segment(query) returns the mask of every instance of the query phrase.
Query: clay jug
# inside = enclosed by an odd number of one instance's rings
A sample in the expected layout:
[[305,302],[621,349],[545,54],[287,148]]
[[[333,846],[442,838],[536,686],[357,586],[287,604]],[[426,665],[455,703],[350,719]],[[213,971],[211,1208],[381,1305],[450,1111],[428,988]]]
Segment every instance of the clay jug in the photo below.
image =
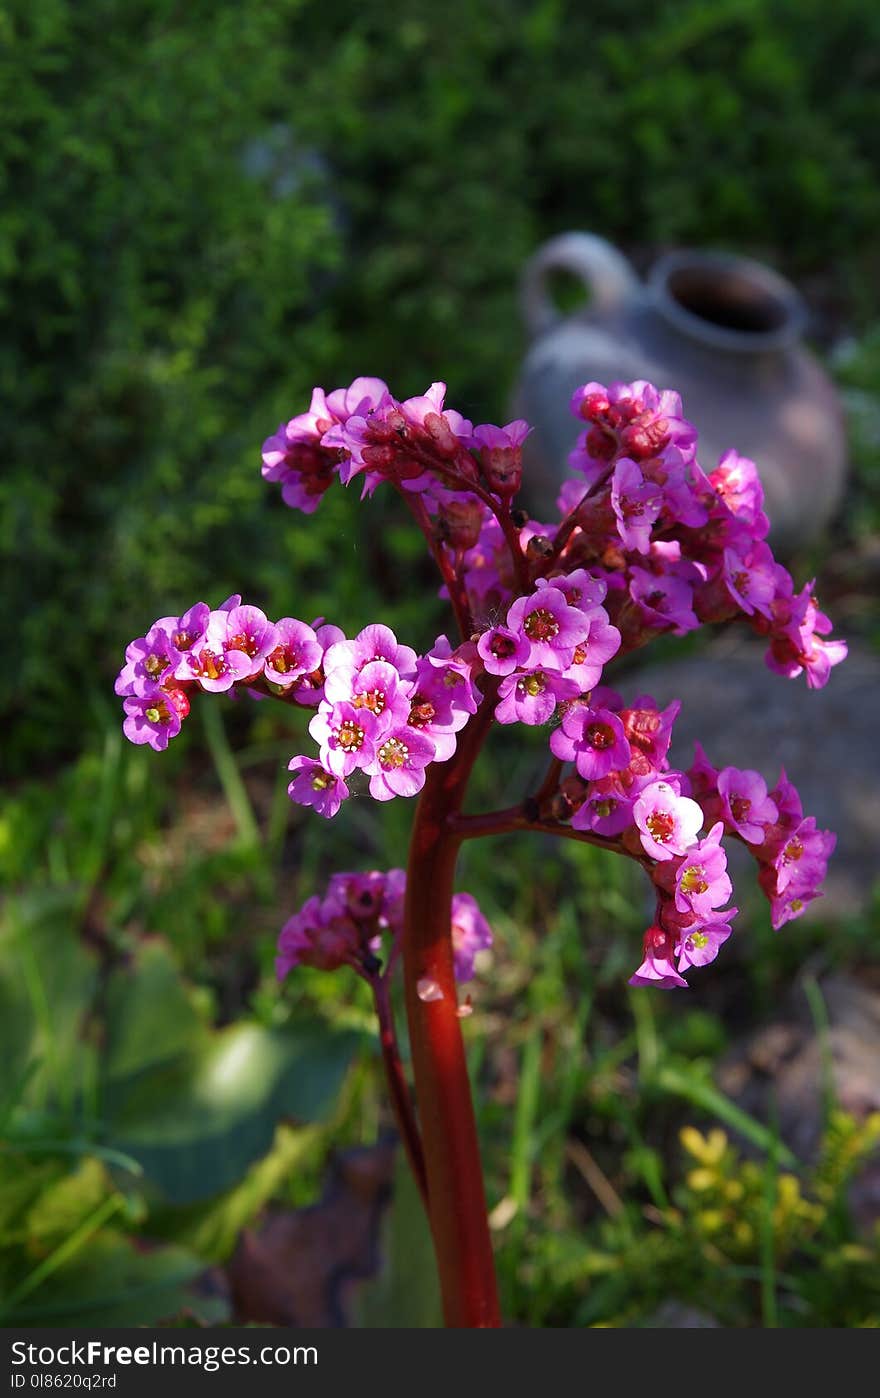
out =
[[[725,254],[684,250],[661,257],[643,283],[617,249],[593,234],[567,233],[548,242],[527,262],[522,279],[522,308],[532,341],[514,398],[513,413],[532,423],[524,479],[528,505],[538,518],[552,518],[557,490],[568,473],[567,457],[582,426],[567,410],[571,392],[583,382],[643,379],[681,392],[685,415],[699,429],[699,463],[709,471],[730,446],[757,463],[764,487],[773,544],[784,553],[816,537],[834,513],[845,484],[846,443],[840,402],[827,376],[801,342],[807,314],[800,296],[787,281],[761,263]],[[560,270],[583,279],[591,298],[584,310],[564,317],[551,299],[548,276]]]

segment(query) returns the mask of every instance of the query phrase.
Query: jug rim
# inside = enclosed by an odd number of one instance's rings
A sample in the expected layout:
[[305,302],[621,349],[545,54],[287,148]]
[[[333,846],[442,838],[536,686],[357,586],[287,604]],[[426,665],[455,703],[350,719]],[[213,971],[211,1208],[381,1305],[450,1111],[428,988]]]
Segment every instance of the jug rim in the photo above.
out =
[[703,344],[740,353],[750,353],[786,347],[798,341],[808,321],[805,304],[795,287],[773,269],[752,259],[728,253],[681,250],[665,254],[654,265],[647,281],[648,291],[655,308],[676,328]]

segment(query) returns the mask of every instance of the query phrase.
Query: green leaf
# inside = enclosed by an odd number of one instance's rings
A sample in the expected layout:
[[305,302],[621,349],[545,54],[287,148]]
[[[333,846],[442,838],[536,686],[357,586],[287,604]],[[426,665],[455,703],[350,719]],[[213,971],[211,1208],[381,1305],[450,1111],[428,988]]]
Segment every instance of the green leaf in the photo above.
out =
[[140,1162],[147,1176],[172,1203],[187,1203],[206,1199],[232,1187],[255,1160],[268,1153],[279,1118],[308,1122],[323,1118],[332,1106],[361,1035],[351,1032],[336,1032],[321,1024],[276,1031],[249,1022],[219,1031],[197,1052],[110,1084],[104,1103],[111,1143]]
[[233,1252],[240,1233],[281,1188],[288,1176],[314,1147],[320,1136],[319,1127],[295,1128],[282,1124],[277,1129],[270,1153],[250,1168],[239,1185],[206,1203],[165,1209],[151,1215],[151,1232],[170,1238],[189,1248],[208,1261],[224,1261]]
[[[11,903],[4,918],[0,943],[0,1050],[6,1079],[22,1078],[24,1100],[42,1105],[49,1099],[71,1105],[83,1081],[89,1050],[82,1036],[83,1021],[98,982],[96,958],[69,929],[69,916],[76,899],[70,891],[41,899],[24,899]],[[24,1083],[25,1069],[34,1062],[38,1065]]]
[[42,1248],[53,1245],[74,1231],[113,1191],[113,1185],[103,1165],[95,1158],[83,1158],[75,1168],[65,1173],[40,1194],[27,1211],[24,1224],[30,1246],[37,1245]]
[[108,983],[106,1001],[106,1042],[102,1058],[107,1079],[123,1078],[166,1060],[176,1058],[197,1046],[204,1036],[203,1024],[168,946],[159,939],[151,939],[140,944],[130,966],[113,972]]
[[361,1328],[437,1328],[442,1326],[442,1311],[433,1245],[422,1202],[402,1150],[398,1150],[393,1190],[393,1199],[384,1223],[381,1249],[382,1265],[379,1277],[358,1289],[355,1305],[355,1325]]
[[60,1267],[17,1307],[0,1313],[3,1325],[108,1326],[149,1325],[175,1316],[195,1304],[207,1320],[225,1319],[225,1305],[214,1298],[199,1302],[189,1287],[205,1268],[201,1260],[182,1248],[163,1246],[149,1249],[108,1228],[93,1236],[86,1247]]

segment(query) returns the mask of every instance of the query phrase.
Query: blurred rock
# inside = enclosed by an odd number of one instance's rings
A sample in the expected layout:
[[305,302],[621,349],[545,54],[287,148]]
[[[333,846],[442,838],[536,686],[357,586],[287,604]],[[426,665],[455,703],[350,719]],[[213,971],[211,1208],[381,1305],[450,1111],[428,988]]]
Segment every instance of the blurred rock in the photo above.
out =
[[681,1329],[720,1328],[720,1322],[713,1316],[692,1306],[671,1299],[663,1303],[658,1310],[645,1324],[645,1328]]

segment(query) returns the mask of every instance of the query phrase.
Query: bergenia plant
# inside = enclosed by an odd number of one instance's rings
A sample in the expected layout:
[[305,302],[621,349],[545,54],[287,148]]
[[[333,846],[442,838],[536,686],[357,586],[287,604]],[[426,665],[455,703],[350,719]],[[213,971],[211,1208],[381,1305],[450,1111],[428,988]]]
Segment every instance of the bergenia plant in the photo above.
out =
[[[767,664],[779,674],[820,688],[846,653],[808,583],[799,590],[771,552],[758,470],[732,449],[711,469],[697,462],[697,436],[676,393],[646,383],[585,384],[574,393],[570,409],[584,423],[553,522],[539,522],[517,507],[527,423],[475,426],[445,404],[445,384],[434,383],[423,396],[398,401],[380,379],[361,378],[329,394],[316,387],[308,410],[284,424],[263,444],[263,473],[290,506],[310,515],[336,481],[399,492],[435,561],[455,624],[421,654],[376,620],[350,638],[329,621],[269,617],[235,595],[214,609],[202,601],[157,622],[129,646],[118,682],[129,740],[163,750],[180,731],[196,693],[243,692],[305,709],[311,747],[291,757],[289,797],[325,820],[340,819],[353,791],[379,802],[416,797],[407,870],[339,872],[291,917],[280,933],[277,968],[280,979],[306,964],[330,972],[347,966],[368,983],[375,999],[381,1048],[396,1120],[430,1220],[448,1325],[497,1326],[499,1315],[476,1129],[460,1025],[471,1005],[458,992],[493,935],[473,896],[455,888],[456,859],[463,841],[516,831],[588,843],[642,866],[655,907],[630,984],[685,989],[690,973],[714,960],[731,934],[736,912],[724,843],[739,839],[752,854],[775,929],[801,914],[818,895],[835,838],[805,812],[784,770],[772,788],[750,767],[716,769],[699,745],[689,770],[672,769],[667,756],[680,703],[661,708],[649,694],[624,695],[608,683],[612,664],[665,632],[680,636],[707,624],[743,620],[767,641]],[[512,723],[542,728],[547,736],[548,769],[533,791],[509,809],[464,812],[469,777],[492,727]],[[398,1045],[388,984],[400,966],[405,987],[413,1094]]]

